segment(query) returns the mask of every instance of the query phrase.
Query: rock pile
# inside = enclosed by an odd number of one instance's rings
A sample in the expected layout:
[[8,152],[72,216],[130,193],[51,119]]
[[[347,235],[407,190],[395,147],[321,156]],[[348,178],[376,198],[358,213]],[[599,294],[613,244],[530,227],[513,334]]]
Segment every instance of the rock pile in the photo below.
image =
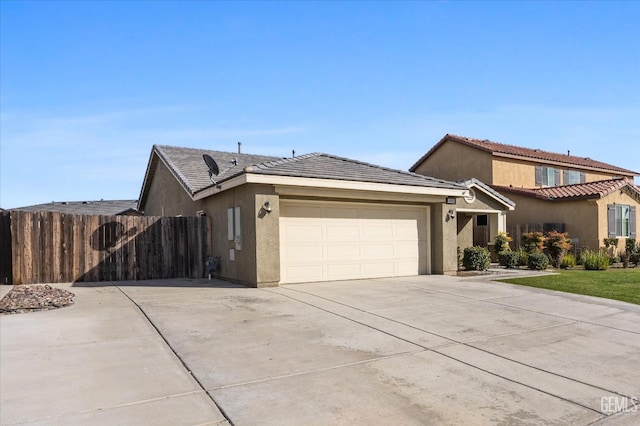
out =
[[15,287],[0,300],[0,314],[17,313],[31,312],[31,311],[55,309],[69,305],[74,303],[72,298],[76,295],[63,289],[55,288],[48,285],[19,285]]

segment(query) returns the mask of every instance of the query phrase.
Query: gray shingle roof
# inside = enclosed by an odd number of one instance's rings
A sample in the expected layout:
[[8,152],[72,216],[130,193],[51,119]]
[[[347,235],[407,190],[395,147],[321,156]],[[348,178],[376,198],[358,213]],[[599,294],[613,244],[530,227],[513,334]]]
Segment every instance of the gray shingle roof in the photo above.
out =
[[[280,157],[233,153],[201,149],[188,148],[160,145],[154,145],[154,149],[165,162],[191,195],[213,185],[208,173],[208,168],[203,159],[205,153],[215,159],[220,169],[220,174],[214,178],[218,183],[242,173],[245,166],[250,166],[264,162],[277,161]],[[237,165],[233,166],[231,160],[237,160]]]
[[137,200],[99,200],[95,201],[70,201],[54,202],[28,206],[16,208],[11,210],[42,211],[48,211],[72,214],[93,215],[107,215],[105,216],[118,215],[136,209],[137,205]]
[[[215,179],[218,184],[246,172],[244,167],[251,166],[249,173],[268,175],[364,182],[462,190],[467,189],[463,185],[404,171],[391,169],[350,159],[322,153],[313,153],[290,158],[234,153],[188,148],[155,145],[154,150],[169,167],[188,192],[192,195],[214,185],[209,178],[208,168],[202,158],[203,154],[210,154],[219,165],[220,173]],[[237,160],[237,165],[231,165],[231,160]]]
[[253,173],[271,175],[351,181],[401,185],[452,189],[467,189],[464,186],[451,182],[404,171],[392,169],[346,158],[323,153],[313,153],[292,158],[282,159],[253,166]]

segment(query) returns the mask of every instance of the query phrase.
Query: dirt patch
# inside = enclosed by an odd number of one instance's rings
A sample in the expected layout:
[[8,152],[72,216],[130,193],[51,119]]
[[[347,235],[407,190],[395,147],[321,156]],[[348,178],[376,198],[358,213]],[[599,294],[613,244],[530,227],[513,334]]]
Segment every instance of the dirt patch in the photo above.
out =
[[44,310],[57,309],[74,303],[72,299],[75,294],[63,289],[54,288],[48,285],[20,285],[15,287],[0,300],[0,315],[5,314],[23,313]]

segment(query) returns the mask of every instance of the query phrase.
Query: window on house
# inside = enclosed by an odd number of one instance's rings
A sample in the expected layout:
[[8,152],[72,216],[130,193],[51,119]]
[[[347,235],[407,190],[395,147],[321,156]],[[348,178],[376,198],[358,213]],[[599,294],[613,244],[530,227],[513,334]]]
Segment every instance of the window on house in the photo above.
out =
[[624,237],[636,238],[636,207],[634,206],[612,204],[614,205],[608,205],[608,238]]
[[228,208],[228,241],[235,241],[235,250],[242,250],[242,232],[241,213],[241,209],[238,205],[237,207]]
[[565,170],[564,175],[564,185],[569,185],[576,184],[585,183],[586,180],[585,173],[583,172],[572,170]]
[[616,205],[615,215],[616,225],[616,237],[629,237],[629,206],[625,205]]
[[561,185],[560,179],[561,177],[561,173],[560,169],[544,166],[535,166],[535,184],[538,186],[549,187],[554,186]]

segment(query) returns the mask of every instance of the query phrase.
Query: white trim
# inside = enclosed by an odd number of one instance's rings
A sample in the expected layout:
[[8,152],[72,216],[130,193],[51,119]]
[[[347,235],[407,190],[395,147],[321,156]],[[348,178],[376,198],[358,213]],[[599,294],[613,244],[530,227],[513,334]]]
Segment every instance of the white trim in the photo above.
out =
[[374,192],[428,195],[463,197],[468,193],[468,189],[453,189],[379,183],[329,179],[311,178],[292,177],[288,176],[266,175],[250,173],[243,173],[243,174],[224,182],[220,182],[220,189],[214,186],[193,195],[193,200],[197,200],[205,198],[216,193],[224,191],[247,183],[265,184],[314,188],[322,188],[361,191]]
[[490,214],[505,214],[503,210],[480,209],[465,208],[458,208],[457,207],[456,212],[469,213]]
[[[515,206],[510,205],[506,203],[505,202],[505,201],[496,196],[481,186],[474,182],[467,185],[470,188],[475,188],[506,207],[507,207],[508,210],[515,210]],[[476,194],[476,198],[477,200],[477,196]]]

